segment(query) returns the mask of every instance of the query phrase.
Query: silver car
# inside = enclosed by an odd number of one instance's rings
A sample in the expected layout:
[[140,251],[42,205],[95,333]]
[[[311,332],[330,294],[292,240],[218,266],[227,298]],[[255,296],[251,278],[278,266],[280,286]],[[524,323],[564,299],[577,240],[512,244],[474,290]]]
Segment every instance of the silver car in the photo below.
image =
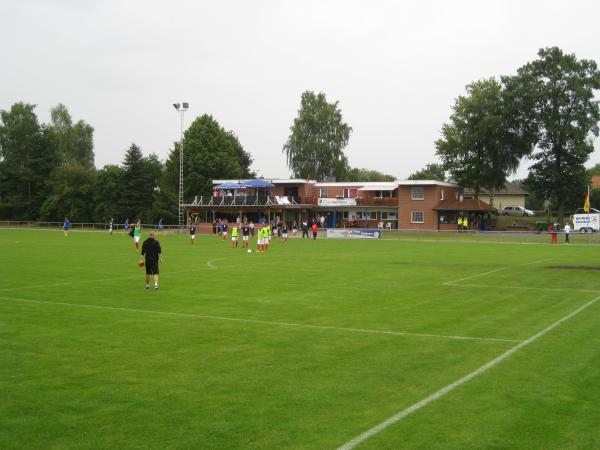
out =
[[501,215],[527,216],[535,216],[535,215],[534,211],[530,210],[527,209],[521,206],[506,206],[500,211]]

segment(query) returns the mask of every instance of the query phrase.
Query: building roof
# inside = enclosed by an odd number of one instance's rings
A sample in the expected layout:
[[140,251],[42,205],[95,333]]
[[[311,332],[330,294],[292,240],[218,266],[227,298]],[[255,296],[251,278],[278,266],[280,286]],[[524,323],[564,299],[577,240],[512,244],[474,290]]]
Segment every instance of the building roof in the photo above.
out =
[[[316,187],[337,187],[360,188],[373,188],[368,190],[386,190],[395,189],[400,186],[430,186],[459,187],[454,183],[446,182],[435,180],[403,180],[370,182],[366,181],[352,182],[318,182],[314,180],[306,179],[288,179],[264,178],[264,180],[276,185],[289,184],[310,184]],[[243,183],[249,179],[213,179],[213,186],[228,182]],[[374,189],[375,186],[380,187],[380,189]]]
[[396,180],[396,183],[400,186],[423,186],[436,185],[448,187],[458,187],[458,185],[454,183],[450,182],[446,182],[437,180]]
[[446,199],[439,202],[432,210],[445,211],[465,211],[488,212],[492,212],[497,213],[497,209],[484,202],[480,200],[476,200],[472,198],[465,198],[461,201],[457,199]]
[[[494,196],[501,195],[524,195],[526,196],[530,194],[524,190],[514,183],[506,180],[503,188],[498,190],[494,190]],[[464,196],[474,196],[474,190],[469,187],[465,187],[463,192]],[[482,194],[488,195],[491,193],[486,190],[479,193]]]

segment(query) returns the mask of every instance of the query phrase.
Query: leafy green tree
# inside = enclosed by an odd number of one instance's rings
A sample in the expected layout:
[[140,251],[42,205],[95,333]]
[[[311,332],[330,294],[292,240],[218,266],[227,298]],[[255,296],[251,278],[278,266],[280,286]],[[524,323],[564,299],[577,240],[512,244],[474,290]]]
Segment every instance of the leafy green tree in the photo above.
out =
[[351,168],[347,173],[340,181],[356,182],[365,181],[394,181],[395,177],[392,175],[387,175],[380,172],[376,170],[372,170],[361,168]]
[[107,165],[96,172],[96,179],[93,199],[94,209],[93,214],[94,222],[100,223],[107,222],[111,217],[118,221],[126,219],[119,216],[121,209],[119,205],[122,195],[123,182],[125,178],[125,172],[123,168],[117,165]]
[[93,211],[94,205],[92,201],[94,193],[96,175],[94,169],[77,164],[57,167],[52,173],[49,184],[50,192],[41,207],[40,212],[40,219],[47,221],[62,221],[65,216],[68,216],[72,222],[91,222],[93,218]]
[[51,122],[48,129],[55,140],[62,163],[66,165],[73,164],[78,164],[90,168],[94,167],[93,135],[94,129],[88,124],[81,120],[73,125],[71,116],[65,105],[59,104],[51,109]]
[[39,209],[45,198],[47,191],[48,176],[57,162],[57,154],[54,142],[46,129],[40,125],[34,111],[35,105],[20,103],[15,103],[9,111],[0,110],[0,217],[21,220],[35,220],[39,214]]
[[408,177],[408,180],[431,180],[446,181],[446,176],[444,168],[442,164],[435,163],[431,163],[426,165],[423,169],[419,170]]
[[466,96],[459,96],[455,103],[449,124],[444,124],[442,128],[442,138],[435,142],[438,156],[441,160],[444,169],[449,172],[450,178],[462,186],[469,186],[474,190],[476,199],[482,190],[491,191],[502,188],[508,175],[515,172],[522,158],[532,150],[524,132],[518,128],[506,110],[502,86],[499,82],[492,78],[477,81],[468,85]]
[[531,158],[534,162],[530,169],[533,182],[531,189],[542,197],[550,200],[552,205],[558,210],[559,220],[563,217],[566,208],[571,209],[573,204],[577,204],[586,191],[587,176],[584,164],[593,150],[593,145],[589,135],[598,136],[598,124],[600,117],[598,103],[594,98],[594,91],[600,89],[600,73],[595,62],[590,60],[578,60],[574,54],[565,54],[557,47],[539,49],[537,60],[530,62],[518,69],[517,75],[503,78],[513,116],[527,129],[536,148]]
[[587,174],[590,179],[591,179],[592,176],[600,176],[600,162],[592,167],[587,169]]
[[155,163],[161,164],[154,154],[147,158],[144,157],[140,148],[133,142],[126,152],[123,164],[123,176],[121,185],[119,207],[119,216],[123,218],[129,218],[131,222],[140,218],[145,222],[153,222],[152,207],[155,192],[157,189],[158,176],[156,172]]
[[342,180],[349,170],[348,161],[343,151],[349,140],[352,128],[343,121],[342,114],[338,106],[338,102],[328,103],[324,93],[315,94],[311,91],[305,91],[301,97],[301,105],[298,115],[290,129],[291,133],[282,151],[286,154],[288,168],[292,171],[293,176],[299,178],[310,178],[322,181],[325,177],[332,176]]
[[[254,173],[249,169],[253,159],[250,154],[246,152],[233,132],[224,130],[212,116],[202,115],[194,120],[184,134],[184,202],[191,202],[196,195],[210,195],[212,188],[212,179],[233,179],[254,177]],[[155,197],[154,215],[169,221],[176,221],[178,217],[178,200],[180,156],[180,143],[176,143],[165,162],[164,173],[160,184],[160,188]]]
[[525,207],[532,210],[536,211],[540,211],[545,210],[546,207],[544,198],[538,194],[533,190],[533,185],[536,183],[530,173],[525,179],[519,180],[514,180],[513,183],[517,185],[529,193],[525,200]]

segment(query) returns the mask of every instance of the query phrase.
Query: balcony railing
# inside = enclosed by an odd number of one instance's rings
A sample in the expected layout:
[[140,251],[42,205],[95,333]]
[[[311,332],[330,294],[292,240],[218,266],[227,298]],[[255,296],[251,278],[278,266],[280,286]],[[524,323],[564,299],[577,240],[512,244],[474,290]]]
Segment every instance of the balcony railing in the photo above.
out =
[[192,202],[184,205],[187,207],[213,207],[258,206],[262,207],[305,204],[307,203],[312,204],[312,198],[307,198],[288,196],[268,196],[264,195],[258,196],[233,195],[231,196],[196,196]]
[[[221,207],[244,206],[258,206],[262,207],[275,206],[298,205],[319,205],[319,197],[304,197],[263,195],[259,196],[255,196],[236,195],[234,196],[199,196],[195,197],[193,202],[185,205],[187,207]],[[398,198],[357,197],[353,199],[356,203],[356,206],[371,207],[398,207]],[[355,206],[341,204],[323,205],[332,207]],[[330,199],[334,200],[337,198],[333,197]],[[348,199],[340,198],[343,201]]]

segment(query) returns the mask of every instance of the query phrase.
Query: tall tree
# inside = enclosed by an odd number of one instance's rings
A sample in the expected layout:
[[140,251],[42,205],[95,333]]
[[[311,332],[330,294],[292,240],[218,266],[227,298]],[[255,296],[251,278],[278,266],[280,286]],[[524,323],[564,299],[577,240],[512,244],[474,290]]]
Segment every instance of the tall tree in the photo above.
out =
[[51,109],[51,122],[48,128],[56,142],[61,160],[63,165],[78,164],[90,168],[94,168],[93,133],[95,129],[80,119],[74,126],[70,114],[66,106],[62,104],[59,104]]
[[503,187],[506,177],[517,169],[522,158],[532,150],[526,136],[506,111],[503,89],[499,82],[492,78],[477,81],[466,86],[467,95],[457,97],[449,123],[442,126],[442,138],[435,142],[438,156],[441,160],[444,169],[449,172],[450,178],[463,187],[468,186],[473,189],[477,198],[482,190],[492,191]]
[[141,149],[133,142],[126,152],[123,164],[123,178],[121,188],[121,194],[119,203],[120,207],[119,214],[121,218],[128,218],[132,221],[141,218],[144,222],[153,221],[152,212],[152,206],[155,192],[157,188],[157,178],[156,173],[153,167],[153,163],[157,160],[156,156],[152,156],[149,163],[148,158],[144,158]]
[[342,180],[349,170],[348,160],[343,151],[348,144],[352,128],[343,121],[342,114],[338,106],[338,102],[328,103],[324,93],[315,94],[311,91],[305,91],[301,97],[301,105],[296,119],[290,128],[291,132],[283,149],[287,159],[287,164],[294,177],[321,180],[331,175]]
[[[184,134],[184,202],[191,202],[196,195],[210,195],[212,188],[212,180],[222,178],[234,179],[254,177],[254,173],[249,169],[252,162],[252,156],[244,150],[238,139],[232,131],[226,131],[212,116],[202,115],[194,120]],[[160,191],[156,194],[155,215],[163,217],[167,220],[177,220],[180,157],[180,144],[176,142],[165,163],[164,173],[160,186]]]
[[95,170],[78,164],[72,164],[70,165],[57,167],[51,174],[49,182],[49,193],[40,209],[40,219],[50,221],[62,221],[66,214],[72,222],[91,222],[93,219],[93,199],[95,183]]
[[125,219],[125,217],[119,217],[121,210],[120,203],[122,196],[122,189],[125,176],[125,172],[123,168],[117,165],[107,165],[97,171],[95,185],[93,200],[94,209],[93,214],[94,221],[100,223],[108,221],[111,217],[119,221]]
[[531,155],[534,162],[530,169],[533,180],[532,189],[544,198],[550,200],[553,208],[557,208],[559,217],[563,217],[566,208],[572,209],[573,205],[578,203],[584,192],[587,179],[584,164],[593,150],[593,145],[589,135],[598,136],[598,123],[600,119],[598,101],[594,100],[594,91],[600,89],[600,73],[595,62],[590,60],[578,60],[574,54],[564,54],[562,50],[556,47],[539,49],[537,60],[530,62],[518,69],[517,75],[503,78],[513,114],[522,124],[526,124],[537,150]]
[[446,181],[446,176],[444,168],[442,164],[435,163],[431,163],[426,165],[423,169],[417,171],[409,176],[407,180],[431,180]]
[[24,220],[33,220],[38,217],[39,209],[45,198],[48,176],[58,160],[54,143],[46,131],[39,123],[34,111],[35,105],[20,103],[15,103],[9,111],[0,111],[0,217]]
[[395,177],[392,175],[388,175],[383,173],[376,170],[373,170],[361,168],[351,168],[339,181],[357,182],[364,181],[394,181]]

